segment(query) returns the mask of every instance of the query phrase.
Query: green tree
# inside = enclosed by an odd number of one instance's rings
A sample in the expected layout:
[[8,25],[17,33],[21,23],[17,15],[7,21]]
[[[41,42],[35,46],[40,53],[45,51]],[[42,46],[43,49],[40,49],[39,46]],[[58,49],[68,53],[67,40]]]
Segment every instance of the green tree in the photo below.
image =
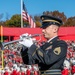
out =
[[17,15],[13,15],[10,20],[6,20],[6,24],[5,22],[6,26],[11,27],[20,27],[21,25],[21,19],[20,15],[16,14]]
[[6,20],[6,24],[5,22],[6,26],[11,27],[20,27],[21,25],[21,19],[20,15],[16,14],[17,15],[13,15],[10,20]]
[[54,11],[49,11],[51,12],[47,11],[42,13],[45,15],[50,15],[60,18],[63,22],[64,25],[67,19],[66,14],[65,16],[64,12],[60,12],[57,10]]
[[41,25],[40,20],[40,16],[36,16],[38,15],[34,16],[35,21],[36,25],[36,27],[40,27]]
[[66,27],[71,26],[69,27],[74,26],[75,26],[75,16],[73,17],[68,18],[66,22],[65,21],[65,25]]
[[[63,26],[75,26],[75,17],[73,17],[67,18],[65,14],[63,13],[65,12],[60,12],[57,10],[53,11],[45,11],[41,14],[46,15],[50,15],[55,16],[61,18],[63,22]],[[20,14],[16,14],[12,16],[9,20],[7,18],[6,22],[2,21],[0,21],[1,26],[3,24],[4,25],[5,23],[5,26],[12,27],[21,27],[21,15]],[[36,24],[36,27],[40,27],[41,26],[41,22],[40,17],[42,15],[35,15],[33,18]],[[25,27],[29,27],[29,25],[28,21],[23,21],[23,26]],[[2,13],[0,16],[0,20],[3,16],[3,15]],[[8,17],[8,16],[7,15],[7,17]]]
[[[11,27],[21,27],[21,15],[17,14],[15,15],[13,15],[10,20],[6,20],[6,24],[5,22],[6,26]],[[23,21],[23,26],[25,26],[25,28],[28,24],[28,22],[27,21]]]
[[[44,10],[43,15],[51,15],[59,18],[62,19],[63,23],[63,26],[66,26],[64,25],[67,20],[67,18],[64,13],[65,12],[60,12],[56,10],[57,11],[45,11]],[[36,22],[37,27],[40,27],[41,23],[40,20],[41,22],[40,17],[41,16],[34,16],[34,18]]]

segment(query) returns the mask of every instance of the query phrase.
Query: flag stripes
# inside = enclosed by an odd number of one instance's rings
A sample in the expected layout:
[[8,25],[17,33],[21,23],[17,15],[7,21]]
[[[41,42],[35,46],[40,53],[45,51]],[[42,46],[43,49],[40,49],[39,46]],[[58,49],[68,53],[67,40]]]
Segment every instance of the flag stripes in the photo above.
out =
[[23,10],[22,12],[23,20],[28,20],[27,17],[26,12]]
[[35,28],[36,26],[36,25],[32,18],[27,12],[24,2],[23,1],[23,5],[22,16],[24,21],[28,21],[29,22],[30,28]]

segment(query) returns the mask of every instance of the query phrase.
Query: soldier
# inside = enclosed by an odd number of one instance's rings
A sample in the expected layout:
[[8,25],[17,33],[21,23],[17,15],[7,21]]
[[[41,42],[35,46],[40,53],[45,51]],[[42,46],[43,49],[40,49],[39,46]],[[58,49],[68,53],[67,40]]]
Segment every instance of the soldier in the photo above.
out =
[[[41,75],[50,75],[48,74],[53,75],[61,75],[61,72],[64,60],[66,56],[67,50],[67,45],[65,41],[59,39],[58,34],[59,27],[62,25],[62,20],[58,18],[51,16],[46,15],[42,15],[41,17],[42,23],[42,27],[41,25],[42,31],[42,32],[44,36],[47,40],[47,42],[41,46],[37,46],[36,43],[34,43],[32,38],[27,38],[23,39],[23,41],[18,42],[23,45],[21,52],[22,57],[25,64],[29,64],[30,65],[34,64],[38,64],[40,72],[41,72]],[[27,34],[26,35],[27,37]]]

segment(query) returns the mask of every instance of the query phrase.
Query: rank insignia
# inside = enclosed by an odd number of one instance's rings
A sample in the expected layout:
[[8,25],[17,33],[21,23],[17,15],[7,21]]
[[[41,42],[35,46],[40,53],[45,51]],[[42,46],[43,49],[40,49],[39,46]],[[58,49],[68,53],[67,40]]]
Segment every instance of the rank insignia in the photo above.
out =
[[59,55],[61,53],[61,49],[62,48],[59,47],[55,48],[53,52],[57,55]]
[[40,51],[38,51],[38,54],[43,57],[43,53]]
[[52,45],[48,47],[44,50],[47,50],[52,49]]

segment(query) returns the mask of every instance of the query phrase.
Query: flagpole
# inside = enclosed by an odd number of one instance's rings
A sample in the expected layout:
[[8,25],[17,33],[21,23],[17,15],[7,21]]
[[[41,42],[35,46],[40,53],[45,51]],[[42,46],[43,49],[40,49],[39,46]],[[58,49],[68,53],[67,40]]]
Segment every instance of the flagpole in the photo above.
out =
[[22,16],[23,4],[23,0],[21,0],[21,28],[23,28],[23,20]]

